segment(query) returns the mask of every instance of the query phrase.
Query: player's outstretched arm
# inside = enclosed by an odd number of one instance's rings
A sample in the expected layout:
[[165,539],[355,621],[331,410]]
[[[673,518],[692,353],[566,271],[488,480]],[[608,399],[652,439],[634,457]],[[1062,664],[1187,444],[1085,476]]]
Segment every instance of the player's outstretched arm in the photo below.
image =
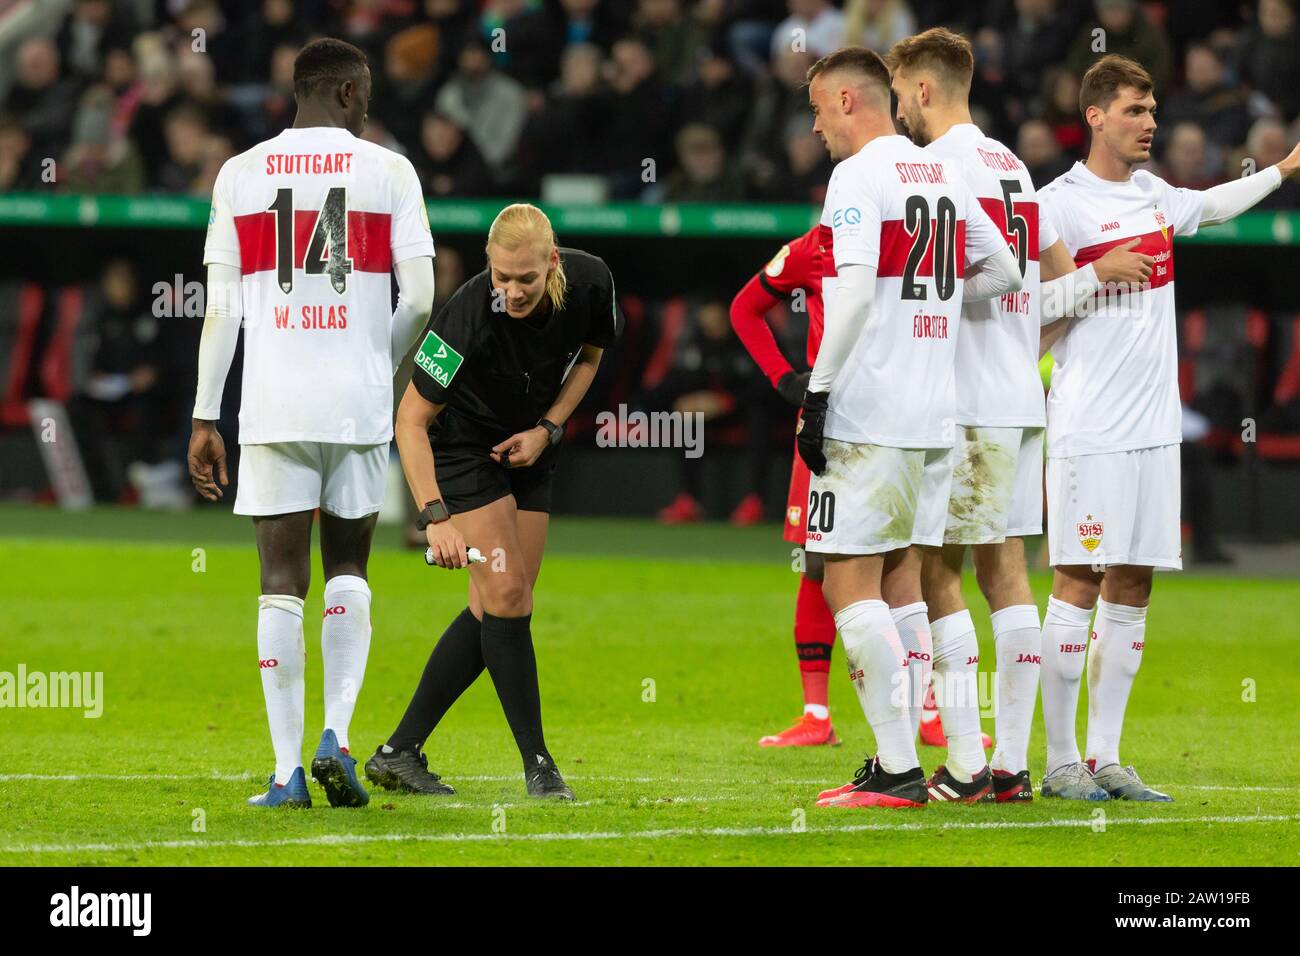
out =
[[[444,406],[435,404],[425,399],[412,383],[407,386],[395,416],[394,433],[404,474],[417,507],[422,510],[428,502],[441,500],[441,494],[436,481],[434,456],[427,432]],[[443,568],[463,568],[469,566],[465,541],[451,519],[427,525],[426,535],[435,563]]]
[[392,317],[391,336],[391,354],[394,373],[421,330],[426,325],[433,307],[435,292],[435,282],[432,258],[428,256],[420,256],[396,263],[394,267],[399,293],[398,303]]
[[1229,220],[1251,208],[1280,186],[1284,180],[1295,176],[1300,169],[1300,146],[1297,146],[1284,160],[1258,173],[1215,186],[1201,192],[1202,206],[1200,225],[1211,225]]
[[187,455],[190,477],[196,489],[206,499],[215,501],[222,497],[221,487],[229,485],[224,442],[216,428],[224,386],[237,344],[242,315],[241,271],[239,267],[213,262],[208,267],[205,317],[199,353],[196,401],[192,416],[192,432]]

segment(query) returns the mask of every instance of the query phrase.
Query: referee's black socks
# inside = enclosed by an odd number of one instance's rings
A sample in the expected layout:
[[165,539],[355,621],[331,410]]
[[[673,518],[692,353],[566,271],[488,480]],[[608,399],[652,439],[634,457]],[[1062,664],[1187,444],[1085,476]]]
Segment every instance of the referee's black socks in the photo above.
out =
[[503,618],[484,612],[481,633],[482,656],[493,681],[505,715],[526,765],[531,765],[534,755],[550,756],[544,744],[536,663],[530,628],[531,616]]
[[397,728],[388,740],[388,746],[395,750],[414,750],[420,748],[450,707],[477,678],[485,667],[481,641],[482,626],[467,606],[449,625],[431,653],[412,699]]

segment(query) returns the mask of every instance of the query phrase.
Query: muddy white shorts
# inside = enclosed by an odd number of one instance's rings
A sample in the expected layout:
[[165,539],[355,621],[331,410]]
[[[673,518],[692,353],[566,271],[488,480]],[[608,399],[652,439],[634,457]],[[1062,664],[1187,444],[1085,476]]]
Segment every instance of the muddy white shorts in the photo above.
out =
[[1047,459],[1047,485],[1050,559],[1052,565],[1090,565],[1101,571],[1108,565],[1133,565],[1167,569],[1182,569],[1180,514],[1181,498],[1180,446],[1175,444],[1137,450]]
[[[913,542],[926,469],[944,457],[947,449],[909,449],[845,442],[828,438],[822,443],[828,466],[822,474],[811,477],[806,524],[808,551],[832,554],[876,554],[907,547]],[[946,502],[947,486],[929,493],[942,495],[942,502]],[[942,469],[937,469],[931,483],[939,486]]]
[[936,535],[931,520],[922,544],[937,544],[940,535],[944,544],[978,545],[1003,542],[1006,538],[1040,534],[1042,530],[1042,489],[1044,428],[959,426],[951,454],[954,462],[943,532]]
[[234,510],[236,514],[258,516],[284,514],[317,509],[341,518],[354,519],[377,513],[383,503],[390,444],[358,446],[308,441],[242,445],[238,476],[238,488]]

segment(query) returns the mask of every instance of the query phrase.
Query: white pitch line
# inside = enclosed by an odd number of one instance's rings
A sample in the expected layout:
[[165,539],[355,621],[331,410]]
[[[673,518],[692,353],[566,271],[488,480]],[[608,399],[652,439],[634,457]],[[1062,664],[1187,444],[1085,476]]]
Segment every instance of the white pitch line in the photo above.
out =
[[[50,844],[34,844],[0,847],[0,853],[108,853],[154,849],[200,849],[299,846],[342,846],[376,843],[517,842],[613,841],[719,837],[728,838],[894,831],[911,832],[954,830],[1001,830],[1075,828],[1090,828],[1095,824],[1091,818],[1038,821],[988,821],[929,825],[917,823],[885,824],[852,824],[844,826],[809,827],[804,831],[795,831],[788,827],[708,828],[681,828],[635,831],[606,831],[548,832],[516,835],[477,833],[427,834],[334,834],[273,840],[234,840],[212,841],[198,840],[144,841],[132,843]],[[1299,821],[1300,814],[1281,815],[1120,818],[1108,820],[1106,825],[1249,824]]]
[[[253,773],[169,774],[34,774],[20,773],[16,774],[0,774],[0,783],[27,781],[71,782],[92,780],[113,781],[142,781],[153,780],[188,781],[245,782],[265,779]],[[829,779],[791,779],[787,778],[742,780],[713,778],[692,779],[676,777],[667,778],[566,774],[566,778],[583,781],[640,784],[658,784],[671,783],[716,786],[792,786],[825,787],[830,785]],[[1157,783],[1152,785],[1158,788],[1215,792],[1237,792],[1284,793],[1295,792],[1297,788],[1280,786],[1246,786]],[[486,782],[518,782],[523,775],[455,775],[451,781]],[[740,799],[736,797],[718,796],[711,799]]]

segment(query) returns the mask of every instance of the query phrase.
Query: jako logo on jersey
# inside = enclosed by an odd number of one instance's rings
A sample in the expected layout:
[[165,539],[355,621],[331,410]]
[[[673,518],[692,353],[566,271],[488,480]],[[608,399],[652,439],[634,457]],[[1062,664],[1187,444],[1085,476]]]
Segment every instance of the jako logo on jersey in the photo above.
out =
[[1092,515],[1088,514],[1085,519],[1077,524],[1077,534],[1081,544],[1090,553],[1096,550],[1104,536],[1104,523],[1094,519]]
[[908,659],[916,658],[925,661],[931,661],[931,655],[917,651],[909,650],[907,655]]
[[848,207],[847,209],[837,210],[833,213],[832,222],[832,227],[839,227],[843,225],[855,225],[861,223],[861,211],[856,207]]
[[341,605],[327,608],[324,611],[323,617],[346,614],[346,610],[344,606]]
[[1113,221],[1101,224],[1100,231],[1102,232],[1111,231],[1120,227],[1120,223],[1117,221]]
[[1041,659],[1040,655],[1021,653],[1020,652],[1015,663],[1024,663],[1041,664]]
[[259,659],[258,664],[260,669],[272,668],[278,666],[278,659],[272,658],[267,659]]
[[979,659],[978,655],[973,656],[967,658],[966,665],[968,666],[973,665],[978,663]]

